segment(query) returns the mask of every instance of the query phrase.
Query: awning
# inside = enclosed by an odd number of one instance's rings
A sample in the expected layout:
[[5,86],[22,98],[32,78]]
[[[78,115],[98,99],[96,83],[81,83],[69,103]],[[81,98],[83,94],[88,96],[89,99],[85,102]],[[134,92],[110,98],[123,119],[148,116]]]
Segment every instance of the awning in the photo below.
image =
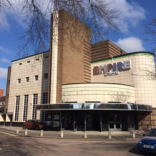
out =
[[149,105],[132,104],[113,103],[67,103],[69,104],[65,103],[60,103],[62,104],[44,104],[38,105],[36,106],[37,110],[121,110],[138,111],[150,111],[150,112],[152,111],[152,107]]

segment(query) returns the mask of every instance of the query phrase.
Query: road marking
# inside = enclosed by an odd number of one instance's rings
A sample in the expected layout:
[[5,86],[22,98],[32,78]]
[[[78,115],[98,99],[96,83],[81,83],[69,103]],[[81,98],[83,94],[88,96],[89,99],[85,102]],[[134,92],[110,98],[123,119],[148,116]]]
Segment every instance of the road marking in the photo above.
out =
[[17,135],[5,132],[1,131],[0,132],[1,133],[12,136],[15,136],[13,137],[17,136]]

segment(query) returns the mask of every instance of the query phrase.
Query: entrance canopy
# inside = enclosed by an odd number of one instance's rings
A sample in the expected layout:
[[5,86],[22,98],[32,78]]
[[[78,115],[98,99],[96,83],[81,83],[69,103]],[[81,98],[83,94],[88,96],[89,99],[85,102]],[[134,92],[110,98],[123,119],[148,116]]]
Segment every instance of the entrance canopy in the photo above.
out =
[[151,112],[152,107],[149,105],[132,104],[113,103],[62,103],[60,104],[44,104],[38,105],[35,107],[39,110],[120,110],[137,111],[146,111]]

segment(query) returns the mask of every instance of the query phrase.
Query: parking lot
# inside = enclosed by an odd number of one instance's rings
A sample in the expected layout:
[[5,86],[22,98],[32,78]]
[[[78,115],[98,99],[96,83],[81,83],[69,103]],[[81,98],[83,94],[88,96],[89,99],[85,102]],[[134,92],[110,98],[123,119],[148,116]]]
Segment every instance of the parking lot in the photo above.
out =
[[[40,130],[28,130],[28,134],[25,136],[25,132],[22,128],[16,127],[6,126],[0,126],[0,156],[37,156],[44,156],[42,155],[51,156],[63,156],[61,155],[68,156],[95,156],[109,156],[107,155],[116,156],[135,156],[140,154],[136,147],[136,144],[141,137],[141,135],[136,135],[136,138],[133,138],[131,133],[117,132],[112,133],[112,137],[108,139],[108,132],[87,132],[87,138],[84,138],[84,132],[80,132],[64,131],[64,135],[62,139],[60,131],[44,131],[44,136],[40,136]],[[19,135],[17,135],[17,128],[19,132]],[[149,155],[148,153],[144,155]]]

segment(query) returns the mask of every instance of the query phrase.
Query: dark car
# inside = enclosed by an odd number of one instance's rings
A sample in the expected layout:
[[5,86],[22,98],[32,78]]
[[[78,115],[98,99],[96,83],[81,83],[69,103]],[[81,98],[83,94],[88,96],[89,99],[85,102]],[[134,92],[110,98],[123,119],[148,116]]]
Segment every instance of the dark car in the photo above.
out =
[[156,153],[156,128],[154,128],[152,129],[142,136],[145,136],[137,143],[137,147],[141,153],[145,152]]
[[38,121],[40,120],[28,120],[24,122],[23,125],[23,129],[36,129],[34,130],[44,129],[45,127],[45,123],[43,122]]

